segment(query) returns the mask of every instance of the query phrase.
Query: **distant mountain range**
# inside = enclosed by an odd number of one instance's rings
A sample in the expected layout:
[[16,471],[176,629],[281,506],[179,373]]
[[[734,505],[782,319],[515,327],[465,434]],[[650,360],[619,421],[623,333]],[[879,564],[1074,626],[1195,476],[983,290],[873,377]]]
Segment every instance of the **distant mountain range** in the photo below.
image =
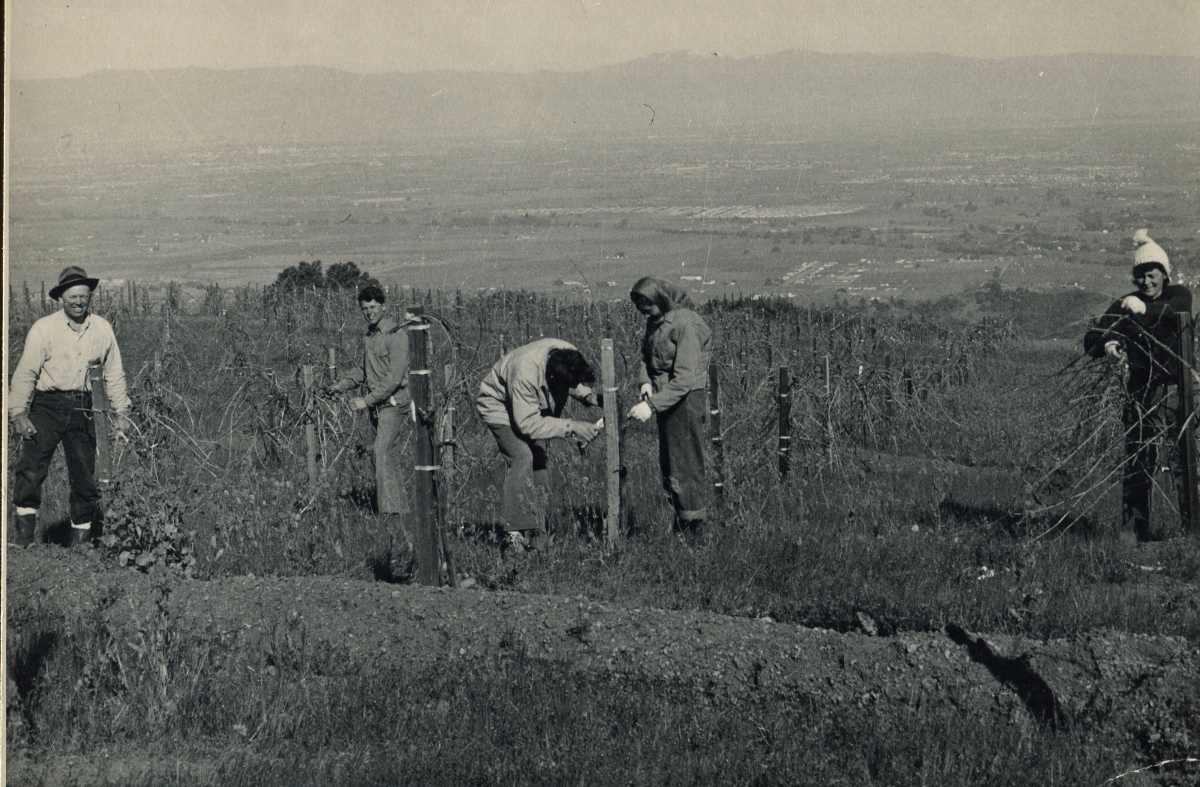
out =
[[318,67],[224,70],[103,71],[76,78],[13,81],[10,96],[10,135],[14,153],[50,151],[71,141],[219,141],[257,143],[418,140],[478,137],[533,139],[568,135],[709,133],[724,130],[810,131],[884,127],[907,132],[946,125],[1024,126],[1054,123],[1200,120],[1200,58],[1098,55],[1073,55],[987,60],[932,54],[828,54],[794,51],[733,60],[710,53],[670,53],[580,72],[446,72],[359,74]]

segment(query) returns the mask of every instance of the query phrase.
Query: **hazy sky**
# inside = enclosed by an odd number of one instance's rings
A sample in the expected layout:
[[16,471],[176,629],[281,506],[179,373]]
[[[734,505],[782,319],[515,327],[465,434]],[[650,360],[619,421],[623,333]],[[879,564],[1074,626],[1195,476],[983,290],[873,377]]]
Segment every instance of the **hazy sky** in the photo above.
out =
[[448,69],[570,69],[629,60],[652,53],[679,50],[710,51],[735,58],[799,48],[827,52],[935,52],[987,58],[1077,52],[1200,55],[1200,0],[6,0],[9,70],[14,78],[73,76],[100,69],[200,67],[222,68],[314,64],[361,72]]

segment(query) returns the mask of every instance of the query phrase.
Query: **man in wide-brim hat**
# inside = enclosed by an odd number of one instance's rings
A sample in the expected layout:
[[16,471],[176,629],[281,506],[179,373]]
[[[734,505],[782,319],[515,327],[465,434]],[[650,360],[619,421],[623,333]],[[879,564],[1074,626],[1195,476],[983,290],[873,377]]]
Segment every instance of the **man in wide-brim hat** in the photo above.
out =
[[49,291],[50,297],[61,302],[62,310],[35,321],[26,338],[24,350],[10,381],[8,402],[10,422],[22,441],[14,468],[13,498],[16,514],[7,531],[7,543],[20,548],[34,542],[42,487],[55,451],[62,443],[70,486],[71,545],[88,545],[100,513],[100,492],[95,479],[96,440],[87,367],[100,364],[110,403],[117,415],[115,433],[120,435],[126,426],[130,404],[119,349],[110,322],[89,312],[92,295],[99,282],[77,265],[63,269],[56,286]]
[[63,270],[60,275],[58,284],[51,288],[48,294],[51,299],[58,300],[65,291],[75,286],[86,285],[89,293],[94,291],[100,281],[95,278],[88,277],[84,269],[76,266],[69,266]]

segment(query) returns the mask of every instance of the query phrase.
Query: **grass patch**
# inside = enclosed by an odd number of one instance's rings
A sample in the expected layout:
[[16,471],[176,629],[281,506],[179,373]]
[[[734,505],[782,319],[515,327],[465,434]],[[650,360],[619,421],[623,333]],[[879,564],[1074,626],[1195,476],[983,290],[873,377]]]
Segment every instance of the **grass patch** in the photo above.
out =
[[[729,702],[676,686],[578,673],[522,657],[360,677],[327,678],[314,671],[234,674],[194,660],[214,657],[178,654],[164,682],[153,674],[132,676],[124,687],[69,680],[81,671],[114,671],[84,635],[52,663],[25,742],[59,758],[74,755],[93,764],[61,784],[183,784],[259,785],[388,784],[833,784],[1024,785],[1032,783],[1095,785],[1127,768],[1117,742],[1086,741],[1077,733],[1053,733],[1021,720],[997,724],[995,717],[930,706],[880,714],[869,704],[818,708],[805,701]],[[38,783],[55,761],[18,758],[17,783]],[[119,768],[120,781],[96,768],[103,758],[132,759],[146,770]]]

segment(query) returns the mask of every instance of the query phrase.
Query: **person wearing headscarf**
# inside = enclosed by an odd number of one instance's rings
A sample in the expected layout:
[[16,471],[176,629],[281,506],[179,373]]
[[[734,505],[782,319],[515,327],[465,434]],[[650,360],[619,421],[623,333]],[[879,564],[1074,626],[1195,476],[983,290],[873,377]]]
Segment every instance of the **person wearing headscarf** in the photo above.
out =
[[596,380],[594,371],[580,352],[568,342],[555,338],[543,338],[517,348],[502,357],[482,380],[476,402],[477,409],[495,439],[506,464],[503,488],[502,525],[509,546],[536,547],[544,530],[545,498],[548,494],[547,441],[555,438],[574,439],[582,446],[596,437],[602,427],[597,423],[562,418],[568,395],[587,406],[601,406],[601,397],[588,386]]
[[664,487],[670,496],[675,511],[676,527],[682,532],[699,532],[706,518],[711,489],[705,478],[704,444],[707,408],[706,393],[706,375],[711,353],[711,330],[693,307],[685,291],[657,278],[644,276],[631,288],[631,298],[637,310],[647,317],[646,331],[642,344],[642,362],[639,369],[641,400],[629,410],[628,416],[644,423],[654,416],[658,425],[660,463]]
[[1150,238],[1144,228],[1134,234],[1132,279],[1136,290],[1115,301],[1085,335],[1084,350],[1094,358],[1110,358],[1127,366],[1126,401],[1122,417],[1125,430],[1126,461],[1122,487],[1122,527],[1131,527],[1140,542],[1157,538],[1150,525],[1150,504],[1154,473],[1159,464],[1158,443],[1165,442],[1172,465],[1181,514],[1186,513],[1186,488],[1182,452],[1185,444],[1179,430],[1179,379],[1183,363],[1192,364],[1192,359],[1181,359],[1177,315],[1192,315],[1192,294],[1186,286],[1171,283],[1172,268],[1167,253]]

